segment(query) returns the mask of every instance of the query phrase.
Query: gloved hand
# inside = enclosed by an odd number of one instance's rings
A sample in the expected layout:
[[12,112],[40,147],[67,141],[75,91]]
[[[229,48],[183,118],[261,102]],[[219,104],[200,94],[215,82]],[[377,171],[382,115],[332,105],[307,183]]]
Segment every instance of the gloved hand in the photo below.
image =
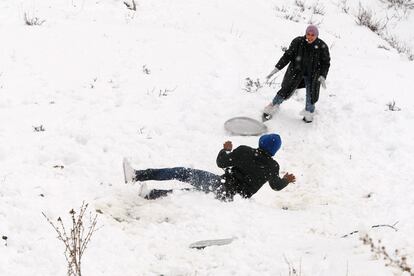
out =
[[325,90],[326,88],[326,81],[324,77],[322,76],[321,75],[318,79],[318,80],[321,84],[321,85]]
[[266,78],[267,81],[275,74],[280,70],[276,68],[274,68],[271,72]]

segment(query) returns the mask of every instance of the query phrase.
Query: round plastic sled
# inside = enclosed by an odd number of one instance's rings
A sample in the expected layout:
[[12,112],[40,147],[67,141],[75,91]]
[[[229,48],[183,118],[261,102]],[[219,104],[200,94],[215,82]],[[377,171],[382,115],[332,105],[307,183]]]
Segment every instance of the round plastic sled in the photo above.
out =
[[267,132],[268,130],[266,125],[259,121],[248,117],[235,117],[228,120],[224,123],[224,127],[226,131],[233,135],[248,136],[257,136]]

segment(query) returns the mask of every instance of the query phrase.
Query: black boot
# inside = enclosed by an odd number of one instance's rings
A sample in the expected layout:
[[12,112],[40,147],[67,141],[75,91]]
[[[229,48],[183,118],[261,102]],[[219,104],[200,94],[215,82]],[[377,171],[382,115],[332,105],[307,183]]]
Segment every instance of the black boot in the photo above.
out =
[[312,121],[311,120],[307,120],[306,117],[302,117],[304,118],[302,120],[306,123],[312,123]]
[[264,122],[272,119],[272,115],[271,114],[263,113],[262,116],[262,122]]
[[144,196],[145,199],[150,200],[154,200],[161,197],[164,197],[173,192],[173,190],[164,190],[152,189],[148,194]]

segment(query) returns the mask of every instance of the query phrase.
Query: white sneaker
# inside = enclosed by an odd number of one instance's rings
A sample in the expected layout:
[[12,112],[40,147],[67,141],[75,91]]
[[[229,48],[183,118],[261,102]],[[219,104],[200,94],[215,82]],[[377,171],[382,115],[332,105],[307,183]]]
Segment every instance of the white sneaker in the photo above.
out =
[[136,181],[135,180],[135,171],[130,164],[126,158],[124,158],[123,161],[123,167],[124,177],[125,183],[132,182]]
[[304,110],[303,109],[300,113],[300,114],[305,117],[303,117],[303,121],[307,123],[311,123],[313,120],[314,114],[308,111]]
[[279,105],[273,105],[273,103],[270,103],[264,108],[263,113],[270,115],[272,115],[278,111],[279,107]]
[[139,196],[145,198],[151,191],[151,189],[149,189],[146,183],[142,183],[139,188],[139,193],[138,191]]
[[269,120],[272,119],[273,115],[273,114],[277,112],[279,108],[279,105],[273,105],[273,103],[270,103],[264,108],[262,116],[262,121],[264,122]]

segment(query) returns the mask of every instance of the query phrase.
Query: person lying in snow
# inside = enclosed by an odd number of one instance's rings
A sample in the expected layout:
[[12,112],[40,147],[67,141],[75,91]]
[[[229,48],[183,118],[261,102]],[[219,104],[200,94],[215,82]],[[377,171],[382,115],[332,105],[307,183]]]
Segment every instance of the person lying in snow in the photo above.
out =
[[306,103],[305,110],[301,113],[304,115],[303,120],[307,123],[312,122],[315,109],[315,104],[319,98],[319,91],[321,86],[326,89],[325,81],[330,67],[330,56],[328,46],[319,37],[319,32],[316,26],[309,25],[304,36],[300,36],[294,39],[286,51],[275,66],[275,68],[267,77],[267,83],[273,75],[284,68],[288,63],[289,65],[282,82],[281,88],[273,99],[271,103],[267,105],[264,109],[262,117],[262,121],[270,120],[272,116],[278,109],[280,104],[284,101],[290,98],[294,91],[298,88],[306,88]]
[[[245,198],[251,198],[267,181],[273,190],[279,191],[286,187],[289,183],[295,182],[295,175],[287,173],[281,179],[279,176],[279,164],[272,158],[281,146],[281,139],[279,135],[275,134],[265,134],[260,137],[259,142],[259,146],[257,149],[244,145],[238,147],[232,151],[232,141],[225,141],[223,148],[218,154],[216,162],[217,166],[224,169],[225,173],[220,176],[207,171],[189,168],[179,167],[169,168],[136,170],[132,168],[128,161],[124,159],[123,164],[125,183],[140,181],[156,180],[160,181],[167,180],[176,180],[190,184],[197,190],[214,193],[219,200],[231,200],[237,194]],[[154,199],[165,196],[174,190],[157,190],[159,189],[148,190],[145,184],[142,184],[140,195],[147,199]]]

